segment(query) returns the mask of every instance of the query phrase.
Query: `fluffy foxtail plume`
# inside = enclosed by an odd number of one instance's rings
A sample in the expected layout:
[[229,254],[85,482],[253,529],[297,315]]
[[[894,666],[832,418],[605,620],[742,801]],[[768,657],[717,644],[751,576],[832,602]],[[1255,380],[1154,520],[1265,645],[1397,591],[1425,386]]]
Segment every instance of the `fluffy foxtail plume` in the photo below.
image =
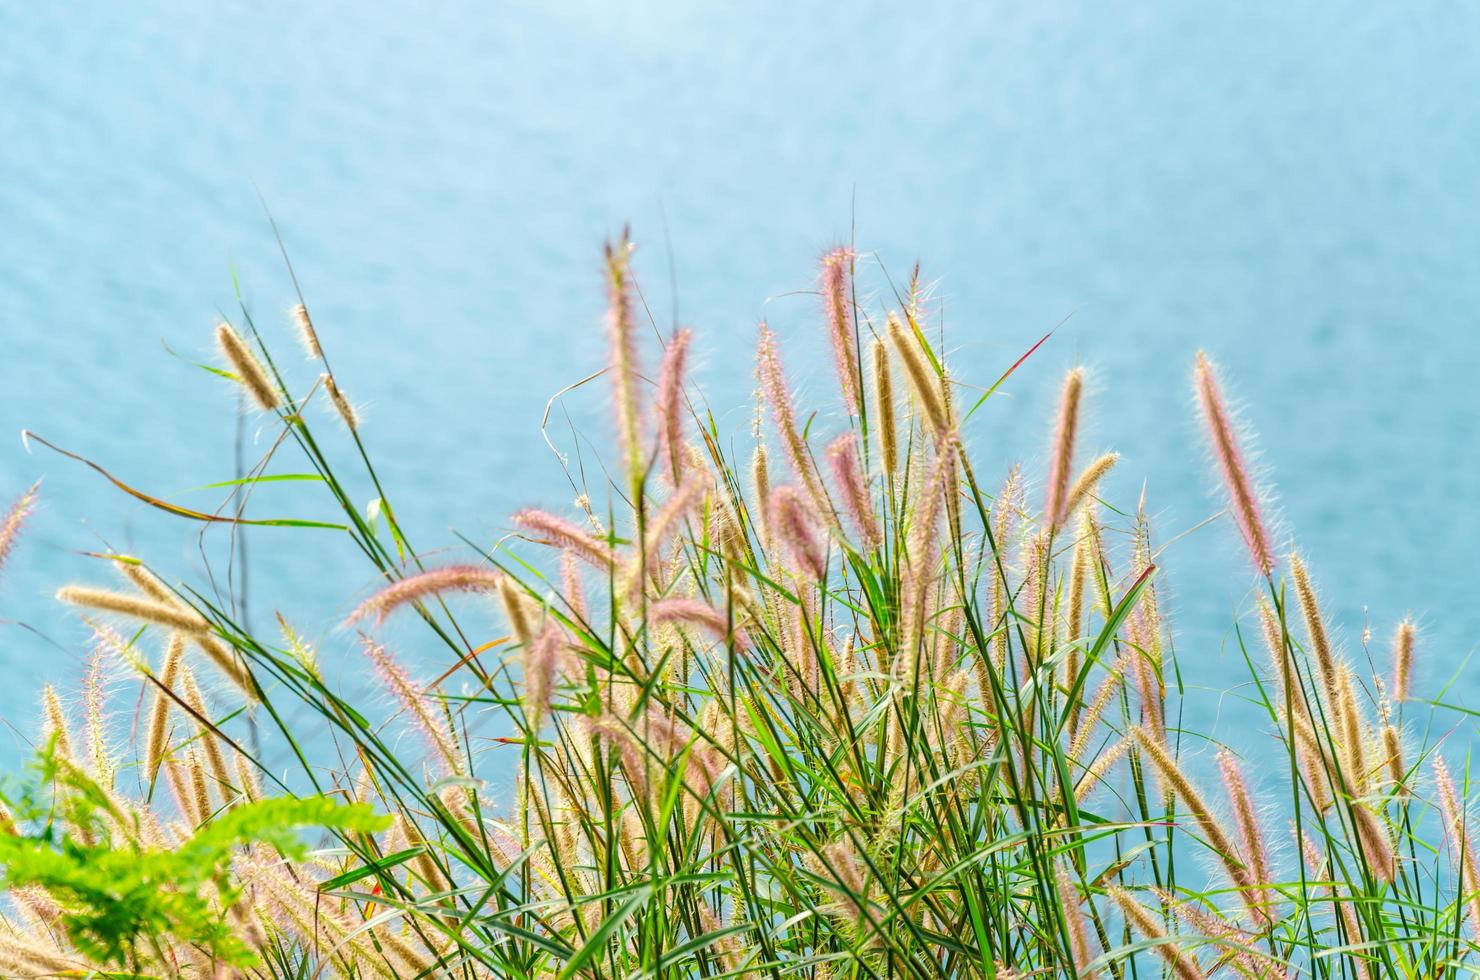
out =
[[[725,612],[699,600],[678,598],[657,600],[648,606],[647,613],[649,620],[654,623],[682,623],[701,627],[722,641],[730,635],[731,625]],[[744,646],[743,634],[736,629],[735,634],[737,646]]]
[[365,638],[364,645],[366,653],[379,674],[386,688],[400,704],[448,769],[455,774],[462,771],[461,758],[455,738],[437,711],[434,701],[414,685],[409,676],[386,648]]
[[814,582],[821,580],[825,573],[825,553],[815,533],[812,519],[800,495],[793,486],[781,486],[772,491],[770,505],[770,519],[776,533],[787,545],[798,568]]
[[1190,900],[1178,901],[1173,894],[1161,889],[1151,888],[1164,908],[1169,908],[1195,933],[1216,941],[1225,951],[1223,961],[1236,965],[1238,972],[1247,977],[1257,977],[1266,980],[1288,980],[1288,976],[1281,964],[1267,954],[1256,951],[1250,945],[1250,938],[1247,933],[1212,914]]
[[839,248],[826,253],[822,261],[822,291],[825,304],[829,336],[846,406],[851,414],[856,416],[861,414],[860,377],[858,354],[854,337],[849,290],[850,269],[854,257],[851,249]]
[[1396,727],[1390,723],[1383,727],[1381,735],[1385,760],[1392,783],[1398,793],[1405,796],[1409,793],[1405,783],[1406,769],[1402,750],[1401,737]]
[[544,629],[534,642],[523,647],[523,659],[524,707],[529,719],[531,731],[538,731],[542,721],[549,714],[555,676],[561,660],[563,638],[559,628],[552,624]]
[[1056,884],[1059,900],[1067,925],[1075,976],[1082,980],[1095,980],[1100,974],[1085,969],[1094,958],[1090,945],[1084,916],[1080,911],[1076,888],[1063,863],[1056,862]]
[[13,548],[19,536],[26,519],[33,509],[41,481],[37,481],[11,505],[0,524],[0,569],[2,569],[9,553]]
[[1256,881],[1250,867],[1240,858],[1240,853],[1202,796],[1169,753],[1164,742],[1140,727],[1132,727],[1131,732],[1138,746],[1151,761],[1163,787],[1181,799],[1195,820],[1211,848],[1222,863],[1230,879],[1239,891],[1240,897],[1252,915],[1261,920],[1266,913],[1259,903],[1260,883]]
[[605,252],[609,305],[607,317],[611,348],[609,368],[615,397],[619,440],[628,464],[629,478],[634,487],[640,483],[643,465],[640,438],[640,413],[637,390],[638,372],[635,327],[632,307],[629,263],[632,247],[625,230],[616,243],[606,243]]
[[229,324],[222,322],[216,327],[216,337],[219,348],[235,373],[237,379],[257,406],[264,411],[272,411],[280,407],[281,401],[278,390],[274,387],[265,369],[240,335]]
[[1355,692],[1355,683],[1351,669],[1344,663],[1338,667],[1336,691],[1338,696],[1335,708],[1342,752],[1343,776],[1353,795],[1362,795],[1366,790],[1370,772],[1365,749],[1365,728]]
[[757,443],[752,458],[752,482],[754,494],[759,503],[756,515],[759,519],[759,525],[763,534],[768,537],[771,533],[769,506],[771,491],[768,456],[763,443]]
[[157,680],[161,689],[153,690],[147,726],[146,761],[148,782],[152,785],[166,754],[168,731],[168,722],[172,700],[166,692],[175,689],[186,645],[183,636],[177,632],[170,635],[163,665]]
[[597,568],[606,569],[612,566],[614,559],[610,545],[585,531],[570,521],[537,509],[526,509],[515,513],[511,519],[514,525],[526,531],[539,536],[552,545],[564,548]]
[[[1351,901],[1342,901],[1334,882],[1322,888],[1337,907],[1345,935],[1345,942],[1351,946],[1362,941],[1363,933]],[[1329,864],[1308,834],[1302,834],[1300,844],[1304,860],[1314,878],[1323,879],[1329,876]],[[1361,954],[1353,954],[1346,959],[1353,967],[1357,980],[1370,980],[1370,973]]]
[[905,368],[905,372],[916,401],[924,415],[934,436],[938,439],[943,438],[949,430],[950,426],[941,386],[941,378],[929,362],[916,336],[891,312],[886,323],[890,339]]
[[827,454],[835,482],[841,492],[845,510],[858,532],[865,547],[871,550],[879,547],[882,542],[882,536],[857,453],[857,437],[851,431],[839,437],[828,446]]
[[1069,490],[1060,518],[1060,526],[1068,521],[1085,501],[1095,492],[1099,482],[1113,468],[1120,458],[1118,453],[1111,452],[1102,455],[1087,466]]
[[875,339],[871,346],[873,371],[874,415],[872,423],[878,434],[881,460],[885,474],[891,478],[897,471],[898,463],[897,430],[891,372],[887,347],[883,339]]
[[1323,687],[1330,699],[1334,704],[1337,682],[1337,666],[1326,631],[1314,590],[1305,566],[1298,554],[1291,553],[1290,561],[1298,598],[1306,624],[1312,651],[1315,655],[1320,670]]
[[308,311],[305,304],[299,303],[292,308],[292,318],[299,334],[299,339],[308,357],[312,359],[321,359],[323,355],[322,349]]
[[1408,699],[1410,686],[1415,635],[1415,627],[1411,619],[1405,618],[1397,628],[1394,643],[1394,669],[1393,696],[1394,701],[1400,704]]
[[375,625],[379,625],[398,608],[426,598],[452,592],[491,592],[497,588],[500,578],[499,574],[492,568],[470,565],[454,565],[425,571],[400,580],[384,587],[362,602],[345,621],[345,625],[351,625],[371,617]]
[[341,390],[332,374],[326,372],[321,375],[321,381],[337,414],[347,429],[352,433],[357,431],[359,426],[358,414]]
[[1270,885],[1271,879],[1267,849],[1247,782],[1232,753],[1224,747],[1216,756],[1229,800],[1233,807],[1235,820],[1249,872],[1261,889],[1255,894],[1258,905],[1257,917],[1266,924],[1273,922]]
[[583,620],[588,617],[584,586],[578,561],[574,553],[569,548],[561,552],[561,570],[562,596],[575,616]]
[[1145,939],[1156,943],[1154,950],[1165,962],[1174,975],[1184,980],[1205,980],[1206,976],[1191,953],[1182,950],[1164,929],[1161,919],[1140,903],[1124,889],[1118,886],[1110,886],[1106,893],[1121,911],[1130,927]]
[[789,389],[782,369],[775,335],[763,321],[759,326],[759,338],[757,348],[757,377],[766,396],[774,424],[780,436],[793,470],[802,480],[817,510],[831,523],[832,508],[815,470],[807,447],[798,427]]
[[66,760],[73,759],[73,747],[66,716],[54,687],[49,683],[44,686],[43,695],[43,722],[42,731],[43,741],[55,741],[56,757]]
[[644,529],[641,550],[631,562],[626,591],[628,595],[635,595],[641,585],[644,572],[656,581],[662,569],[661,551],[671,532],[678,526],[701,499],[706,488],[706,473],[690,472],[649,521]]
[[63,602],[126,616],[169,628],[192,633],[205,633],[209,627],[207,621],[189,608],[179,604],[171,604],[91,587],[73,585],[64,587],[56,593],[56,598]]
[[1195,387],[1216,458],[1229,494],[1232,511],[1256,569],[1266,577],[1272,574],[1274,561],[1270,539],[1262,520],[1257,492],[1251,479],[1231,420],[1223,399],[1213,367],[1204,353],[1199,351],[1196,358],[1195,373]]
[[821,850],[822,864],[825,869],[825,876],[831,879],[829,888],[839,896],[840,904],[848,920],[861,930],[868,913],[867,886],[868,882],[860,868],[853,844],[848,839],[842,839],[823,846]]
[[668,346],[662,362],[657,395],[657,413],[659,443],[668,464],[665,472],[675,486],[682,480],[685,460],[682,421],[682,392],[688,349],[693,331],[685,327],[677,332]]
[[1051,449],[1051,463],[1044,510],[1046,521],[1055,529],[1061,527],[1067,514],[1067,507],[1074,450],[1077,437],[1079,407],[1082,393],[1084,372],[1082,368],[1075,368],[1066,375],[1061,393],[1053,442]]
[[1457,793],[1447,768],[1441,757],[1435,756],[1433,769],[1452,855],[1459,865],[1461,885],[1467,900],[1471,934],[1480,940],[1480,864],[1475,855],[1473,838],[1469,834],[1466,811]]
[[513,579],[507,576],[501,576],[497,583],[497,589],[510,625],[511,631],[518,642],[525,645],[531,644],[535,635],[534,626],[531,620],[525,592]]

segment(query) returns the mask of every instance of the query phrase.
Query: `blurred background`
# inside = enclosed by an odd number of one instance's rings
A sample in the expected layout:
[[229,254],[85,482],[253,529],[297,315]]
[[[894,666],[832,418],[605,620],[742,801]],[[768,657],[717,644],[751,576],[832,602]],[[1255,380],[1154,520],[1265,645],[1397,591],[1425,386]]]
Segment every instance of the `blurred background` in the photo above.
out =
[[[313,375],[292,347],[292,286],[257,194],[274,213],[340,382],[364,410],[364,437],[402,522],[419,548],[467,554],[456,533],[490,546],[520,505],[568,509],[572,491],[539,428],[549,398],[603,365],[601,242],[632,223],[645,299],[659,328],[698,327],[696,380],[738,443],[748,438],[755,322],[765,315],[782,336],[793,381],[832,424],[831,375],[813,283],[821,251],[855,238],[877,291],[921,260],[959,377],[987,385],[1051,328],[1055,334],[972,422],[968,437],[991,484],[1018,458],[1041,480],[1055,388],[1076,362],[1093,371],[1084,454],[1112,447],[1125,454],[1107,496],[1130,511],[1143,491],[1165,551],[1163,583],[1192,710],[1234,714],[1247,673],[1231,631],[1254,582],[1227,518],[1184,535],[1221,508],[1192,412],[1189,369],[1200,346],[1220,360],[1256,431],[1286,538],[1306,551],[1347,650],[1359,658],[1365,626],[1380,664],[1394,623],[1410,609],[1423,622],[1418,687],[1473,704],[1480,687],[1464,669],[1480,629],[1476,363],[1480,355],[1480,57],[1474,12],[1435,6],[985,3],[912,7],[562,3],[393,5],[143,2],[125,5],[0,4],[0,499],[44,478],[41,507],[0,579],[1,758],[18,760],[35,734],[42,679],[75,692],[88,656],[88,630],[49,599],[61,583],[107,576],[81,553],[111,547],[144,556],[171,578],[198,581],[227,538],[134,503],[88,469],[19,438],[22,427],[101,463],[130,484],[190,507],[213,508],[222,492],[191,489],[236,476],[277,434],[254,415],[239,427],[235,389],[194,365],[213,361],[211,326],[243,302],[305,389]],[[265,528],[247,533],[251,619],[264,632],[279,609],[313,639],[345,686],[362,680],[353,637],[333,627],[374,582],[373,570],[340,534]],[[565,398],[550,438],[573,452],[572,425],[598,446],[610,441],[604,385]],[[258,490],[251,515],[333,518],[321,491],[285,483]],[[399,653],[425,678],[446,668],[445,654],[408,630]],[[289,451],[274,470],[305,469]]]

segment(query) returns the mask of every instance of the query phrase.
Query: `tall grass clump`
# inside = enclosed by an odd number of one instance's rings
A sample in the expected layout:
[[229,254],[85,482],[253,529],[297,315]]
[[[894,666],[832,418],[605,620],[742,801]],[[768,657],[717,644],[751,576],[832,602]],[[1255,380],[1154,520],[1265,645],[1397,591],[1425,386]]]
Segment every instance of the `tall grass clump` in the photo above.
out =
[[[1248,590],[1248,619],[1235,633],[1251,671],[1248,712],[1264,719],[1226,746],[1183,703],[1150,518],[1107,506],[1099,494],[1116,454],[1084,459],[1078,436],[1091,403],[1079,368],[1065,378],[1055,418],[1044,421],[1043,495],[1026,493],[1034,470],[973,451],[972,424],[1007,374],[981,389],[963,386],[926,332],[919,274],[892,309],[858,303],[859,255],[844,248],[822,256],[817,323],[832,353],[836,393],[804,404],[789,382],[783,338],[762,322],[754,339],[762,425],[726,433],[685,376],[702,339],[685,329],[651,344],[625,236],[604,252],[613,456],[573,509],[521,509],[496,545],[433,560],[409,541],[366,449],[373,429],[356,418],[326,357],[336,330],[293,308],[312,372],[275,359],[246,310],[216,335],[227,369],[271,435],[272,449],[240,485],[267,478],[281,454],[297,452],[337,513],[332,520],[251,519],[234,504],[208,515],[126,490],[184,519],[347,535],[368,562],[373,588],[345,583],[347,617],[329,637],[378,679],[384,697],[353,704],[293,627],[254,633],[215,587],[160,578],[136,557],[103,555],[98,578],[60,591],[94,625],[99,677],[126,667],[142,680],[127,745],[107,737],[107,690],[89,673],[82,730],[53,691],[44,698],[45,785],[5,820],[12,905],[2,958],[47,975],[97,966],[143,976],[616,978],[1397,977],[1451,976],[1480,966],[1480,901],[1465,780],[1415,724],[1411,678],[1421,653],[1411,622],[1395,623],[1391,683],[1342,652],[1303,557],[1283,558],[1214,365],[1198,353],[1189,380],[1234,523],[1254,565],[1229,569],[1229,586]],[[212,874],[175,882],[179,914],[141,904],[137,928],[99,935],[89,924],[121,903],[103,872],[43,866],[36,853],[96,853],[95,868],[200,846],[214,844]],[[328,797],[361,809],[283,814],[318,829],[314,849],[240,826],[262,805]],[[366,518],[348,488],[373,485],[381,521]],[[318,398],[346,424],[323,427],[308,403]],[[295,764],[275,772],[260,764],[268,751]],[[340,472],[345,448],[360,472]],[[484,630],[479,606],[503,626]]]

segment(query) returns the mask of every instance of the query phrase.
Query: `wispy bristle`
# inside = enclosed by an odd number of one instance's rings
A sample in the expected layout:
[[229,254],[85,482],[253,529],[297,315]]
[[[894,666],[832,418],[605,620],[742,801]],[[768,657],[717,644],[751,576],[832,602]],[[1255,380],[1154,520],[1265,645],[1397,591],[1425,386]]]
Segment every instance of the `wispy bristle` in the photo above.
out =
[[299,303],[292,308],[292,317],[299,334],[300,341],[308,357],[312,359],[321,359],[324,355],[308,311],[305,304]]
[[1076,888],[1062,862],[1056,862],[1055,871],[1057,894],[1068,927],[1069,943],[1075,975],[1080,980],[1095,980],[1099,975],[1097,971],[1089,971],[1085,969],[1094,958],[1089,942],[1085,919],[1081,912]]
[[619,441],[628,465],[629,479],[634,487],[640,482],[643,464],[640,436],[640,412],[637,390],[638,367],[634,318],[632,310],[629,261],[632,248],[625,231],[620,239],[606,244],[605,255],[609,302],[607,320],[610,342],[609,370],[615,398]]
[[1147,940],[1156,943],[1153,948],[1156,954],[1162,958],[1172,972],[1183,980],[1205,980],[1206,976],[1191,953],[1181,949],[1167,933],[1160,918],[1140,903],[1124,889],[1118,886],[1107,887],[1107,894],[1120,910],[1133,930]]
[[878,435],[881,460],[885,474],[891,476],[897,472],[898,464],[897,429],[891,371],[887,347],[883,339],[875,339],[871,346],[873,373],[874,414],[871,423]]
[[1066,375],[1061,393],[1050,457],[1051,461],[1044,510],[1046,522],[1054,528],[1061,527],[1066,517],[1073,456],[1077,438],[1079,407],[1082,392],[1084,371],[1076,367]]
[[1403,756],[1400,732],[1393,724],[1387,724],[1382,731],[1382,739],[1384,755],[1390,777],[1396,792],[1406,796],[1409,791],[1405,784],[1406,768]]
[[257,406],[264,411],[273,411],[281,405],[281,399],[278,390],[274,387],[266,371],[242,338],[229,324],[222,322],[215,328],[218,346],[234,372],[237,379]]
[[549,714],[555,676],[560,662],[564,640],[560,629],[552,624],[546,627],[534,642],[523,647],[523,663],[524,707],[532,731],[538,731],[541,721]]
[[[693,599],[671,598],[655,601],[648,606],[648,618],[655,623],[686,623],[703,628],[722,641],[730,635],[731,625],[729,618],[724,611],[699,600]],[[744,634],[736,631],[736,646],[744,646]]]
[[1162,785],[1182,800],[1202,831],[1215,855],[1223,864],[1230,879],[1239,890],[1240,897],[1253,915],[1261,918],[1265,913],[1259,903],[1259,885],[1231,839],[1202,796],[1169,753],[1164,742],[1140,727],[1133,727],[1131,732],[1141,750],[1151,760]]
[[32,511],[39,491],[40,481],[37,481],[11,505],[0,522],[0,567],[2,569],[8,556],[13,549],[27,518]]
[[682,393],[688,348],[692,337],[692,330],[685,328],[677,332],[665,351],[658,384],[657,405],[658,434],[659,444],[667,460],[666,474],[675,486],[682,480],[685,460],[682,420]]
[[176,631],[170,635],[163,664],[157,678],[161,689],[152,690],[151,705],[147,725],[146,760],[148,781],[152,784],[165,757],[167,745],[167,728],[172,700],[166,691],[173,690],[177,682],[185,648],[184,637]]
[[1074,788],[1076,802],[1083,803],[1093,791],[1128,751],[1131,745],[1130,739],[1122,738],[1099,752],[1092,763],[1079,778]]
[[43,742],[54,741],[56,756],[60,759],[69,760],[73,758],[73,744],[66,716],[54,687],[49,682],[43,688],[43,719],[42,732]]
[[753,516],[757,518],[763,535],[768,537],[772,534],[769,511],[771,488],[768,456],[763,443],[757,443],[752,458],[751,470],[753,491],[758,504]]
[[941,379],[927,359],[915,335],[892,312],[887,319],[887,327],[890,339],[905,368],[905,372],[916,401],[925,415],[931,431],[938,439],[943,438],[951,427],[941,389]]
[[210,627],[207,621],[189,608],[179,604],[172,604],[92,587],[72,585],[57,591],[56,598],[64,602],[127,616],[166,627],[192,633],[202,633]]
[[1480,862],[1477,858],[1469,831],[1466,811],[1459,797],[1443,759],[1436,756],[1432,765],[1451,852],[1458,865],[1463,893],[1468,896],[1468,910],[1471,934],[1480,940]]
[[1113,468],[1120,458],[1118,453],[1111,452],[1102,455],[1090,463],[1079,476],[1069,490],[1060,516],[1059,525],[1066,523],[1071,519],[1081,505],[1095,493],[1099,483]]
[[359,427],[359,416],[340,388],[333,374],[326,372],[321,375],[321,382],[329,396],[332,405],[336,413],[349,431],[356,432]]
[[432,597],[452,592],[492,592],[497,586],[501,576],[493,569],[485,566],[465,565],[454,565],[425,571],[405,578],[384,587],[363,601],[345,620],[345,625],[352,625],[368,618],[378,625],[400,607]]
[[203,696],[190,669],[187,665],[182,669],[181,680],[185,702],[195,716],[193,720],[198,736],[198,743],[203,749],[211,780],[215,783],[218,794],[224,799],[228,799],[232,780]]
[[882,536],[857,453],[857,436],[850,432],[840,436],[828,446],[827,453],[835,484],[841,493],[845,510],[867,549],[876,549],[882,544]]
[[1274,922],[1273,910],[1270,906],[1271,878],[1266,844],[1256,813],[1251,794],[1243,773],[1232,753],[1225,748],[1219,751],[1217,759],[1229,800],[1232,805],[1247,867],[1258,888],[1253,896],[1257,905],[1256,916],[1265,923]]
[[524,530],[540,536],[553,545],[564,548],[596,567],[604,569],[612,567],[614,559],[610,545],[583,530],[572,522],[541,510],[526,509],[515,513],[510,520],[514,525]]
[[1369,773],[1365,749],[1365,728],[1355,692],[1355,684],[1351,669],[1344,663],[1339,666],[1336,687],[1338,698],[1335,708],[1340,737],[1343,777],[1353,795],[1362,795],[1366,790]]
[[365,651],[389,692],[395,697],[448,769],[455,773],[461,771],[461,757],[452,733],[439,715],[434,701],[415,686],[406,672],[385,647],[366,639],[363,644]]
[[766,323],[759,324],[759,338],[757,346],[757,377],[765,394],[772,418],[793,471],[802,481],[817,511],[830,524],[834,522],[831,505],[817,475],[806,444],[798,427],[789,389],[782,368],[776,338]]
[[1216,457],[1230,498],[1232,511],[1256,569],[1266,577],[1273,573],[1274,561],[1270,539],[1262,520],[1258,496],[1250,476],[1212,366],[1202,351],[1197,354],[1195,370],[1195,386]]
[[518,642],[526,645],[532,642],[535,635],[535,624],[532,619],[528,596],[519,584],[510,576],[501,576],[497,584],[498,592],[510,625],[511,631]]
[[1393,700],[1400,704],[1409,698],[1415,635],[1415,626],[1411,619],[1405,618],[1397,628],[1394,643],[1394,667]]
[[821,580],[825,573],[825,553],[818,541],[811,515],[795,487],[781,486],[772,491],[770,506],[771,520],[776,533],[787,545],[798,568],[815,582]]
[[852,305],[848,290],[853,253],[850,249],[838,248],[827,253],[822,260],[822,289],[829,335],[845,404],[851,414],[856,416],[861,414],[861,401],[859,389],[859,365],[850,310]]
[[1337,679],[1336,663],[1312,584],[1305,566],[1298,554],[1291,553],[1290,562],[1298,598],[1306,625],[1312,651],[1315,655],[1326,694],[1334,702]]

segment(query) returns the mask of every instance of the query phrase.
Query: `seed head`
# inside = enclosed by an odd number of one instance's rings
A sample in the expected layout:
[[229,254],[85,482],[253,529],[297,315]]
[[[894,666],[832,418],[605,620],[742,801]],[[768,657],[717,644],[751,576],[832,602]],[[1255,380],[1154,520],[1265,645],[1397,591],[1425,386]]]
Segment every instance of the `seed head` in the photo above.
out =
[[827,455],[835,483],[842,497],[844,508],[866,548],[875,550],[882,544],[882,536],[857,453],[857,436],[850,432],[840,436],[828,446]]
[[305,304],[299,303],[292,308],[292,317],[299,334],[300,341],[308,357],[312,359],[322,359],[323,352]]
[[454,565],[429,570],[401,579],[382,588],[361,603],[344,622],[347,627],[368,618],[378,625],[400,607],[431,597],[452,592],[492,592],[498,585],[501,577],[494,569],[476,565]]
[[675,486],[682,480],[685,460],[682,421],[682,390],[688,349],[692,336],[692,330],[685,328],[678,331],[668,346],[662,364],[658,388],[657,414],[659,429],[659,444],[668,461],[667,474]]
[[883,339],[875,339],[871,346],[873,371],[874,414],[872,423],[878,434],[881,458],[884,472],[891,477],[898,469],[897,429],[890,364],[887,347]]
[[1256,569],[1267,578],[1273,572],[1274,560],[1270,540],[1261,517],[1258,494],[1249,473],[1212,366],[1205,354],[1200,351],[1197,355],[1194,376],[1196,391],[1215,455],[1229,496],[1232,511]]
[[1083,368],[1075,368],[1067,374],[1062,388],[1051,454],[1051,462],[1044,513],[1047,523],[1054,528],[1060,527],[1067,516],[1069,487],[1078,426],[1078,416],[1083,384]]
[[888,316],[887,327],[890,339],[905,368],[905,372],[916,400],[924,414],[934,436],[938,439],[944,438],[951,428],[941,387],[941,378],[928,361],[915,335],[892,313]]
[[222,322],[215,328],[218,346],[234,372],[238,381],[248,393],[255,404],[263,411],[274,411],[281,405],[281,399],[278,391],[273,385],[265,369],[243,339],[229,324]]
[[855,416],[861,414],[861,400],[859,390],[859,365],[850,311],[851,299],[848,292],[853,253],[844,247],[827,252],[822,261],[822,289],[829,335],[846,408]]

